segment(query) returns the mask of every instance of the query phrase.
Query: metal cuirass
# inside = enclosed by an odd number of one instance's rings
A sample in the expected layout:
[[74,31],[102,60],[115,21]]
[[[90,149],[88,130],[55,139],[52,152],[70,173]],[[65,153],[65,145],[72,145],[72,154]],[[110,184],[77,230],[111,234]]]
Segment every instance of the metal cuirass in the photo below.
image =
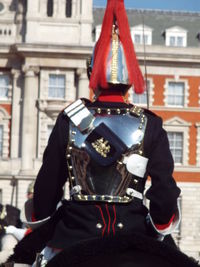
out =
[[[139,157],[143,158],[143,142],[147,120],[146,116],[143,113],[143,109],[134,106],[130,109],[125,108],[117,109],[107,109],[93,108],[87,109],[89,116],[93,117],[90,127],[86,130],[80,130],[70,119],[69,124],[69,142],[67,150],[67,161],[72,198],[79,201],[94,201],[115,202],[126,203],[132,200],[134,194],[129,194],[131,181],[132,181],[134,172],[137,167],[134,162]],[[103,125],[103,130],[108,138],[100,136],[95,132]],[[106,155],[112,150],[112,143],[114,143],[114,156],[112,156],[109,162]],[[88,148],[88,139],[93,151],[103,159],[96,159],[93,153]],[[118,150],[119,144],[123,143],[123,151],[119,149],[120,153],[115,153]],[[131,163],[129,168],[127,162]]]

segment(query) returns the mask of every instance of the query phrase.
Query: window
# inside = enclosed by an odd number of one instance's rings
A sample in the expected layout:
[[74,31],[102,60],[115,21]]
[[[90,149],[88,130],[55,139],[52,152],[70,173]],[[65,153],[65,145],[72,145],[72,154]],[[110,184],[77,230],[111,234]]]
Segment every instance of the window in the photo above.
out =
[[179,106],[183,107],[185,104],[185,83],[183,82],[170,82],[168,83],[167,94],[167,105],[174,106]]
[[170,46],[177,46],[182,47],[183,45],[183,37],[179,36],[170,36]]
[[49,77],[48,93],[48,97],[51,98],[64,98],[65,96],[65,75],[62,75],[50,74]]
[[167,132],[170,146],[170,148],[175,164],[176,163],[182,164],[183,162],[183,133],[179,132]]
[[47,3],[47,15],[48,17],[52,17],[53,15],[53,0],[48,0]]
[[144,25],[139,25],[135,27],[134,26],[131,30],[131,33],[132,39],[135,44],[141,44],[145,43],[147,45],[151,45],[152,43],[152,29],[149,27],[145,25],[143,26]]
[[0,157],[2,157],[3,153],[3,127],[4,126],[0,125]]
[[177,26],[170,28],[165,31],[165,38],[166,46],[181,47],[186,47],[187,45],[187,31],[180,27]]
[[173,117],[168,120],[164,121],[164,128],[167,132],[171,151],[174,158],[175,165],[175,169],[180,171],[184,171],[184,166],[188,166],[189,162],[189,144],[190,144],[189,140],[190,136],[189,132],[192,125],[193,124],[186,121],[179,117],[175,116],[176,117]]
[[0,75],[0,99],[8,99],[9,86],[10,80],[8,75]]
[[66,0],[66,8],[65,13],[66,17],[71,17],[72,15],[72,0]]
[[141,44],[146,43],[144,44],[149,44],[149,36],[145,34],[144,36],[141,32],[141,34],[134,34],[134,38],[133,36],[134,40],[132,41],[136,44]]
[[[145,90],[143,94],[136,94],[134,91],[132,94],[132,102],[135,104],[141,104],[142,106],[146,106],[147,104],[147,90]],[[148,79],[147,84],[148,92],[150,89],[150,82]]]

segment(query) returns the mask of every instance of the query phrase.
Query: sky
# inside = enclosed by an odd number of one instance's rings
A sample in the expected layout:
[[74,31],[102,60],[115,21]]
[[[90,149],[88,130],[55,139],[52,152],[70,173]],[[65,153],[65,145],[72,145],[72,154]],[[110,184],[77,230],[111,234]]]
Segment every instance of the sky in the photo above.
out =
[[[195,12],[200,12],[200,0],[153,0],[124,0],[126,8],[148,9],[154,9],[167,10],[171,10],[178,11],[176,10]],[[93,0],[93,5],[96,6],[101,7],[105,7],[107,0]]]

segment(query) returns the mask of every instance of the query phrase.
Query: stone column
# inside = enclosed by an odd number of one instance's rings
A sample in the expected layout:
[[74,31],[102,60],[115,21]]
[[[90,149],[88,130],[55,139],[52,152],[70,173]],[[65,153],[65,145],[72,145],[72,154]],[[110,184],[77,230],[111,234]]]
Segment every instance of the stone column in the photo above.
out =
[[80,0],[72,0],[72,17],[78,17],[80,13]]
[[39,73],[39,68],[35,67],[24,66],[23,70],[25,75],[24,80],[24,85],[23,104],[22,127],[22,153],[21,172],[29,174],[28,173],[32,170],[33,170],[33,161],[36,156],[37,132],[37,114],[36,101],[38,97],[38,78],[37,74]]
[[89,81],[87,75],[86,69],[81,68],[77,70],[78,80],[78,98],[82,97],[90,99],[89,98],[90,95],[89,90]]
[[66,0],[59,0],[58,15],[59,18],[65,18],[66,3]]
[[21,89],[22,88],[18,87],[17,83],[21,72],[18,70],[12,69],[11,74],[12,72],[13,77],[12,104],[12,110],[11,129],[11,148],[10,152],[11,154],[11,158],[17,158],[19,157],[19,153],[20,133],[20,116],[21,96]]

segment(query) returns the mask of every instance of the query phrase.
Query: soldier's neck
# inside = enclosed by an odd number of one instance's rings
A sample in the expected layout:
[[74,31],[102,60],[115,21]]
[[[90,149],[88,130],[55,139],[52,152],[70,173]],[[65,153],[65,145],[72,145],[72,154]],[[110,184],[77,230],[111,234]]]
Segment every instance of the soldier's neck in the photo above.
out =
[[119,102],[126,103],[126,100],[123,94],[121,94],[123,93],[119,91],[115,91],[111,90],[113,91],[107,90],[106,89],[98,96],[97,100],[103,102]]

